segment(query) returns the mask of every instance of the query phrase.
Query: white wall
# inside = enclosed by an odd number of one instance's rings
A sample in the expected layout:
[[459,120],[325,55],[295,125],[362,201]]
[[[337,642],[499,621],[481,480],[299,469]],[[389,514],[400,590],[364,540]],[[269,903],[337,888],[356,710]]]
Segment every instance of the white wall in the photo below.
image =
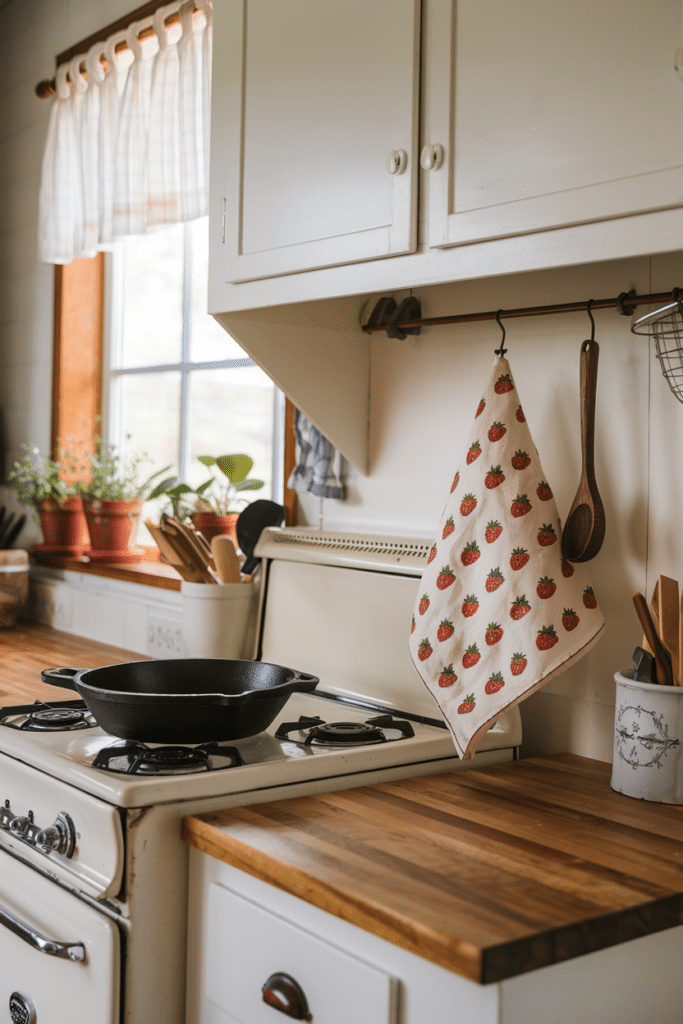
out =
[[[641,636],[630,600],[634,590],[650,595],[658,573],[683,578],[683,545],[679,537],[678,511],[683,499],[683,406],[670,394],[647,339],[630,334],[630,322],[613,311],[596,311],[596,337],[600,345],[596,439],[597,482],[606,508],[607,532],[603,549],[589,568],[608,628],[602,641],[580,662],[522,705],[526,752],[563,749],[611,760],[615,670],[626,667]],[[52,336],[52,268],[37,265],[35,243],[40,161],[51,103],[34,97],[35,82],[54,74],[54,55],[132,8],[130,0],[14,0],[0,11],[0,360],[0,408],[6,424],[5,450],[11,463],[23,439],[49,446]],[[433,534],[500,339],[495,322],[434,328],[400,342],[374,335],[372,350],[371,475],[349,474],[347,502],[303,502],[306,520],[324,527]],[[587,315],[574,314],[506,322],[508,357],[536,444],[562,516],[566,516],[579,480],[579,348],[590,327]],[[633,287],[641,293],[683,287],[683,254],[435,287],[420,293],[425,316],[614,296]],[[1,488],[0,503],[13,501],[11,489]]]
[[[611,761],[615,671],[629,666],[632,652],[642,637],[632,604],[632,594],[638,589],[649,597],[660,572],[683,580],[683,548],[678,521],[683,494],[683,407],[667,386],[649,339],[630,333],[631,320],[607,309],[594,312],[600,353],[596,423],[596,474],[608,525],[603,548],[588,568],[607,626],[604,637],[585,658],[522,705],[526,753],[563,749]],[[369,477],[349,470],[347,502],[304,500],[302,506],[308,523],[334,529],[385,529],[392,533],[434,534],[456,469],[463,463],[465,442],[501,336],[495,321],[424,329],[420,336],[398,341],[373,334]],[[588,315],[578,313],[505,321],[507,354],[529,425],[563,520],[571,505],[580,477],[579,355],[582,341],[591,335]],[[434,287],[419,292],[425,317],[613,297],[634,287],[638,293],[668,291],[683,283],[683,254],[677,254]],[[641,306],[633,319],[653,308]]]

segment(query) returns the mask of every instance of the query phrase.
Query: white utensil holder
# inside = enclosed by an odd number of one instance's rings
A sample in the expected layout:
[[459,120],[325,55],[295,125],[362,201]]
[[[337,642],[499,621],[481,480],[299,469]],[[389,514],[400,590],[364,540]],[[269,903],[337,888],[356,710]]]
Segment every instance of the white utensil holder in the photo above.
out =
[[254,637],[254,620],[256,609],[256,588],[254,582],[243,582],[231,584],[196,583],[183,581],[181,585],[182,609],[182,633],[186,655],[192,657],[231,659],[239,660],[251,657]]
[[611,788],[625,795],[653,802],[672,804],[683,804],[683,687],[647,683],[633,680],[631,670],[615,673],[616,691],[614,748]]

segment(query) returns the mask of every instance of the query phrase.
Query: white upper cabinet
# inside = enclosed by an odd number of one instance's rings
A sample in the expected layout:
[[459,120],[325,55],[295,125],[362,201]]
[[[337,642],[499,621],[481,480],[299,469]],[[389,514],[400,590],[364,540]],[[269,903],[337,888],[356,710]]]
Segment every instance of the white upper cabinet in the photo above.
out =
[[604,4],[584,0],[429,0],[425,45],[426,92],[423,144],[443,147],[443,162],[427,173],[429,195],[428,246],[443,247],[680,207],[683,203],[683,81],[675,71],[676,53],[681,44],[681,0],[619,0]]
[[212,122],[212,185],[213,253],[218,252],[220,277],[226,282],[246,281],[410,252],[416,248],[417,212],[416,204],[420,18],[420,0],[223,0],[214,6],[214,106]]

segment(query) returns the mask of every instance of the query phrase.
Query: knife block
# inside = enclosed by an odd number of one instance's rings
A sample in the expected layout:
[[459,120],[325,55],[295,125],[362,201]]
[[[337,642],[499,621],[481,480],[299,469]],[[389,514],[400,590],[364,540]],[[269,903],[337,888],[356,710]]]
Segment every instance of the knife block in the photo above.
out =
[[250,657],[253,642],[256,607],[256,585],[252,582],[243,582],[232,584],[219,584],[196,583],[183,581],[181,585],[182,611],[182,637],[187,657],[229,659],[241,660]]

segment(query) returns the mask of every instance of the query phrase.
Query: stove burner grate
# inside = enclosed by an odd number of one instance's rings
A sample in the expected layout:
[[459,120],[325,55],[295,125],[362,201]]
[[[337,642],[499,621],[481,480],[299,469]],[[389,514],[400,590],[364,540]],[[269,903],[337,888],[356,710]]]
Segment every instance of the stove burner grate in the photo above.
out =
[[[193,747],[174,745],[151,747],[137,741],[129,740],[124,743],[101,749],[92,763],[94,767],[115,773],[137,775],[162,775],[185,774],[222,770],[241,766],[245,763],[236,747],[222,746],[215,742],[210,742]],[[228,760],[226,764],[220,762]]]
[[82,700],[49,703],[37,701],[29,705],[0,708],[0,725],[23,731],[46,732],[69,731],[79,729],[95,728],[97,724]]
[[[276,733],[276,738],[289,740],[304,746],[345,747],[384,743],[414,736],[414,729],[408,721],[388,715],[383,715],[360,722],[349,722],[343,721],[328,723],[317,717],[312,718],[300,717],[298,722],[281,724]],[[305,740],[298,740],[289,734],[295,732],[303,732],[307,734]],[[395,737],[386,734],[393,730],[400,734]]]

